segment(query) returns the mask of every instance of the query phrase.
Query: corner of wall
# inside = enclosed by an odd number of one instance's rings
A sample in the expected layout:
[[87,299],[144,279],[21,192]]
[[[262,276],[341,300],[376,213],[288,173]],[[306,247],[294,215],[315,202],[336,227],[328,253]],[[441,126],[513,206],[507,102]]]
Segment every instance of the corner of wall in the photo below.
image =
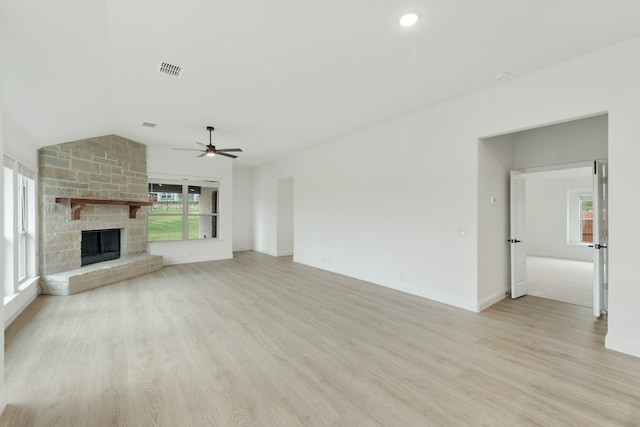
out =
[[484,298],[479,301],[477,308],[478,313],[501,301],[507,297],[506,291],[500,291],[489,297]]
[[605,335],[605,346],[607,349],[627,354],[636,357],[640,357],[640,342],[636,342],[617,336],[613,336],[610,334]]

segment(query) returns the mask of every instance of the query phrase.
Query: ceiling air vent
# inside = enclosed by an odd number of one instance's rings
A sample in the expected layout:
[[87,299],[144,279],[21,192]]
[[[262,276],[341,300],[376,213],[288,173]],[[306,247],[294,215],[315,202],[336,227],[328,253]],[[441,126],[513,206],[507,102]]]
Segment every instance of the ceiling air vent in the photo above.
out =
[[182,67],[165,62],[161,62],[159,67],[158,72],[174,77],[180,78],[183,70]]
[[157,124],[148,122],[144,122],[143,121],[142,126],[151,128],[155,128]]

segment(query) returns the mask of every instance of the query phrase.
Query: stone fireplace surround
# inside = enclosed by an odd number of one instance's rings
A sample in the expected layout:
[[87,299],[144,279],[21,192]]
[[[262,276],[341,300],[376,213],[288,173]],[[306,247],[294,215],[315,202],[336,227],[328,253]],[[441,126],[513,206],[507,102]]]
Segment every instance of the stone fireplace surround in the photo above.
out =
[[[44,147],[39,150],[39,168],[40,252],[41,292],[45,294],[68,295],[154,271],[162,268],[162,257],[147,255],[147,207],[141,207],[134,218],[130,218],[128,206],[98,205],[88,205],[83,209],[79,219],[73,219],[70,204],[56,203],[56,198],[85,198],[147,202],[146,145],[114,135],[108,135]],[[121,229],[121,259],[81,267],[81,230]]]

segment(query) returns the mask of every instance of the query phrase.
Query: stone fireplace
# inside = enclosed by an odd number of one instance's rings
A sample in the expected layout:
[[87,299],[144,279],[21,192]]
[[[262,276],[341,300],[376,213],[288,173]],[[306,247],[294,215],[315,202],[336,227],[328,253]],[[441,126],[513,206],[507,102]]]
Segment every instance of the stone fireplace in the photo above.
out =
[[[39,203],[41,227],[40,240],[41,293],[63,295],[79,292],[159,269],[162,265],[161,257],[147,255],[147,208],[143,206],[147,201],[146,145],[114,135],[108,135],[45,147],[39,150]],[[117,251],[113,244],[103,248],[107,254],[93,254],[91,263],[83,262],[83,231],[118,230],[119,240]],[[103,241],[100,233],[84,233],[88,239]],[[114,252],[120,252],[117,259],[109,260],[100,258],[114,258]]]

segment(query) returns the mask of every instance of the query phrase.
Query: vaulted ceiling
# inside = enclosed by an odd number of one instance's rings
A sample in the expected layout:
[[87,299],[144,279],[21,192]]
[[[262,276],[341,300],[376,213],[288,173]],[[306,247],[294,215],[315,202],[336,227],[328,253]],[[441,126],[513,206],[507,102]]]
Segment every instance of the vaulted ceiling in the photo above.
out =
[[[4,92],[5,122],[38,147],[93,136],[114,133],[155,147],[195,148],[194,141],[208,142],[207,124],[215,126],[214,145],[244,148],[237,164],[252,166],[473,91],[501,84],[546,67],[640,35],[640,2],[636,0],[406,0],[328,0],[320,1],[286,0],[1,0],[0,11],[4,34],[5,83]],[[422,19],[412,28],[399,27],[398,18],[407,11],[416,11]],[[157,72],[162,61],[183,67],[179,79]],[[495,80],[495,74],[505,69],[511,74],[504,80]],[[143,121],[157,124],[156,128],[142,127]]]

